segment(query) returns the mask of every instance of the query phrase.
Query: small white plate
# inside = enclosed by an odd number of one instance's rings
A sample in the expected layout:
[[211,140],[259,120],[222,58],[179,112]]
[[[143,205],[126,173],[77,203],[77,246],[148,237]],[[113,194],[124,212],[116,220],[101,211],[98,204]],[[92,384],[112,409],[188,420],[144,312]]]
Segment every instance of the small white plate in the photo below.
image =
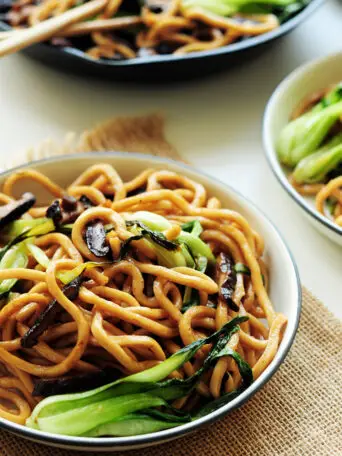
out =
[[303,210],[303,212],[317,229],[336,243],[342,246],[342,229],[318,212],[312,203],[312,199],[301,196],[291,185],[288,180],[286,170],[280,163],[277,156],[275,145],[277,139],[282,129],[288,122],[291,114],[303,98],[334,83],[342,81],[342,52],[316,60],[300,67],[292,73],[284,80],[280,84],[275,90],[268,103],[265,111],[263,125],[263,142],[267,158],[272,170],[280,183],[288,193]]

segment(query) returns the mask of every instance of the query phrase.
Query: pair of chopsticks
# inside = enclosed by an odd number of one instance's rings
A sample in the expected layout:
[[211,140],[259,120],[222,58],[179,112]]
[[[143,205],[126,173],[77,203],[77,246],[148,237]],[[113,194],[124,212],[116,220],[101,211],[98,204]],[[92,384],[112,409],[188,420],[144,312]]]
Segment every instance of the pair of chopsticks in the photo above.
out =
[[65,37],[86,34],[95,31],[111,30],[137,24],[141,22],[141,18],[137,16],[123,18],[103,19],[94,20],[87,22],[81,22],[84,20],[95,15],[101,11],[106,7],[108,0],[92,0],[82,5],[74,8],[58,16],[47,19],[32,27],[4,32],[0,32],[0,57],[14,53],[33,44],[44,41],[54,36]]

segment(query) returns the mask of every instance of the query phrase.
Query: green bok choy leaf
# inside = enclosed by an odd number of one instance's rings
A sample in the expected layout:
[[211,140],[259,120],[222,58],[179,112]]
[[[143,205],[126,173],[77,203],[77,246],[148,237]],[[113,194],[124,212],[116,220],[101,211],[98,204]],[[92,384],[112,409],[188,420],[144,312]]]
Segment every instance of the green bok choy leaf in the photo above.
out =
[[286,125],[281,132],[276,146],[279,159],[282,163],[291,167],[295,166],[304,158],[311,154],[321,146],[333,126],[342,114],[342,100],[317,111],[315,108]]
[[[119,420],[124,420],[126,416],[138,411],[161,406],[169,407],[167,401],[187,394],[194,388],[200,377],[212,364],[214,360],[227,355],[225,348],[232,334],[239,329],[239,323],[246,321],[247,317],[239,317],[232,320],[219,330],[208,337],[197,341],[185,347],[158,365],[139,373],[118,380],[112,383],[87,392],[57,396],[52,396],[41,401],[35,408],[31,416],[27,421],[27,426],[44,430],[48,432],[70,435],[85,435],[91,433],[105,432],[101,426]],[[162,381],[172,372],[191,359],[202,346],[212,342],[212,348],[202,367],[192,376],[186,379],[170,379]],[[175,415],[174,421],[179,421]],[[113,433],[116,428],[113,424]],[[171,421],[171,417],[166,421]]]
[[336,168],[342,161],[342,133],[333,139],[323,147],[300,161],[297,165],[294,171],[293,176],[296,182],[300,184],[305,183],[311,183],[324,182],[325,179],[328,173]]
[[208,12],[213,13],[220,16],[230,16],[237,13],[249,5],[254,6],[259,4],[263,5],[282,6],[286,6],[296,2],[296,0],[229,0],[182,0],[182,7],[183,11],[195,8],[200,8]]

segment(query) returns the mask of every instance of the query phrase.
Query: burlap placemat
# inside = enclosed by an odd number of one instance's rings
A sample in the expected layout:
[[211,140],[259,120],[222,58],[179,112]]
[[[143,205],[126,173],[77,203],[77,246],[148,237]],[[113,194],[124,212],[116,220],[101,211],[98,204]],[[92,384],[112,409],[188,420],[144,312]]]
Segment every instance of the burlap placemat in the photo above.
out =
[[[114,454],[137,456],[333,456],[342,456],[342,323],[336,318],[316,299],[307,290],[303,288],[303,310],[299,330],[289,355],[279,370],[267,385],[240,409],[233,412],[223,420],[206,429],[174,442],[146,449]],[[118,119],[84,133],[81,137],[69,135],[63,146],[50,143],[31,151],[31,157],[47,156],[53,153],[80,150],[126,150],[180,158],[175,149],[163,138],[163,119],[159,116],[150,116],[144,118]],[[11,434],[0,431],[0,455],[5,456],[78,456],[84,453],[53,449],[29,442]],[[20,156],[21,161],[26,159]]]

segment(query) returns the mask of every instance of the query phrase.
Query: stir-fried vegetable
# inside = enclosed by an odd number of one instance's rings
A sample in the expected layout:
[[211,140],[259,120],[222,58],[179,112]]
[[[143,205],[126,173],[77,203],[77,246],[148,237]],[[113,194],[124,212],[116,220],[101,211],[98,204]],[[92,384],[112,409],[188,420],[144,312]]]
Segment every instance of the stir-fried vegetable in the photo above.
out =
[[3,237],[9,241],[14,239],[19,236],[30,231],[32,229],[41,225],[45,227],[51,227],[52,230],[56,229],[53,223],[49,218],[43,217],[41,218],[23,220],[25,219],[19,219],[10,223],[2,233]]
[[[296,167],[293,174],[294,179],[298,184],[307,183],[323,182],[330,171],[334,170],[342,161],[342,134],[340,134],[327,144],[316,152],[301,160]],[[338,142],[340,143],[338,145],[332,146]]]
[[128,248],[133,241],[139,240],[144,238],[153,248],[157,256],[159,264],[170,268],[178,266],[186,266],[187,262],[183,250],[179,244],[173,241],[169,241],[160,231],[152,231],[149,227],[139,220],[134,221],[126,221],[127,227],[134,235],[123,243],[120,254],[120,258],[124,258],[128,252]]
[[212,412],[225,405],[239,395],[250,386],[253,382],[253,373],[248,363],[242,359],[240,355],[236,352],[228,347],[225,347],[222,351],[225,355],[233,358],[237,365],[242,379],[241,385],[235,390],[229,393],[224,394],[220,397],[215,400],[208,403],[204,406],[196,413],[195,418],[198,418],[206,415]]
[[46,269],[47,269],[50,263],[50,261],[45,252],[33,243],[34,240],[31,237],[26,243],[27,250],[29,251],[32,256],[36,259],[37,263]]
[[90,403],[80,408],[76,408],[63,413],[50,416],[38,417],[37,422],[40,430],[57,434],[70,435],[81,435],[98,426],[112,421],[133,412],[143,410],[146,408],[163,406],[167,405],[166,401],[157,396],[153,396],[147,393],[139,393],[135,394],[129,394],[104,400],[99,403]]
[[[246,363],[242,365],[237,354],[226,347],[227,343],[234,332],[238,331],[240,323],[247,320],[246,316],[234,319],[207,338],[199,340],[183,348],[160,364],[141,372],[118,380],[110,384],[84,393],[70,394],[46,398],[36,406],[31,416],[27,421],[28,426],[54,433],[91,436],[98,435],[128,435],[149,432],[154,429],[159,430],[174,426],[190,418],[178,414],[174,414],[167,401],[183,396],[191,391],[195,386],[203,373],[211,367],[213,362],[222,356],[232,356],[236,361],[242,376],[244,388],[248,383],[245,378],[252,378],[251,369],[246,375]],[[186,379],[174,378],[162,381],[173,371],[180,368],[185,362],[189,361],[202,346],[212,342],[212,347],[202,367],[192,376]],[[153,409],[161,406],[165,407],[166,411],[170,410],[173,414]]]
[[152,231],[149,227],[139,220],[133,221],[127,221],[126,224],[128,228],[134,229],[135,232],[140,233],[144,238],[144,236],[148,237],[155,243],[161,247],[166,248],[164,249],[173,251],[178,249],[178,244],[174,242],[169,240],[161,233],[157,231]]
[[237,263],[234,265],[234,269],[236,273],[239,273],[244,274],[249,276],[251,275],[251,271],[250,270],[247,266],[242,263]]
[[[172,224],[163,216],[146,211],[140,211],[131,215],[126,223],[130,227],[137,225],[146,231],[145,235],[150,236],[151,240],[168,251],[179,249],[172,256],[170,252],[160,251],[157,247],[156,251],[160,264],[164,265],[168,267],[183,266],[195,267],[196,259],[205,257],[210,263],[215,263],[215,258],[207,244],[202,241],[199,237],[202,231],[202,228],[199,221],[196,220],[185,225],[185,231],[183,228],[179,236],[173,241],[167,241],[162,232],[172,228]],[[157,242],[159,238],[163,242]],[[170,248],[173,244],[174,249]]]
[[158,419],[143,413],[137,413],[120,417],[117,420],[100,425],[92,429],[84,435],[87,437],[115,436],[119,437],[146,434],[163,430],[179,426],[181,422],[175,421],[169,421]]
[[[5,253],[0,262],[0,270],[8,269],[21,268],[25,268],[28,263],[28,258],[23,245],[19,245],[11,248]],[[0,282],[0,298],[2,297],[10,291],[18,280],[19,279],[5,279]]]
[[322,108],[335,104],[342,100],[342,83],[339,83],[330,90],[322,99],[319,104]]
[[215,263],[215,258],[210,249],[208,245],[201,240],[198,236],[191,233],[185,232],[187,231],[182,231],[180,235],[177,237],[177,241],[186,245],[189,249],[194,257],[203,257],[207,258],[209,262]]
[[286,165],[293,167],[297,165],[301,160],[314,152],[323,143],[331,129],[342,114],[342,100],[337,103],[331,104],[325,108],[320,105],[318,112],[315,108],[287,124],[282,130],[277,143],[277,151],[280,161]]
[[199,237],[203,231],[202,225],[201,224],[199,220],[195,219],[195,220],[185,223],[181,226],[182,231],[185,232],[191,233],[194,236]]
[[[196,306],[200,304],[200,299],[198,290],[193,289],[190,287],[186,287],[183,298],[183,305],[181,310],[183,314],[191,307]],[[203,230],[201,224],[198,220],[194,220],[186,223],[181,226],[183,235],[189,234],[193,239],[197,238],[198,239]],[[200,272],[205,273],[208,266],[208,256],[197,255],[195,258],[193,267]],[[212,253],[208,246],[205,244],[210,252],[210,258],[213,257],[214,258]],[[199,249],[203,252],[203,248]],[[199,241],[204,244],[201,240]],[[192,243],[194,248],[193,241]]]
[[239,12],[246,6],[254,6],[259,4],[264,5],[286,6],[291,4],[295,2],[295,0],[229,0],[182,0],[182,7],[185,12],[189,9],[196,8],[200,8],[211,13],[222,16],[230,16]]
[[158,214],[153,213],[148,211],[139,211],[127,217],[127,220],[136,221],[136,220],[142,222],[144,225],[152,230],[161,232],[170,229],[172,225],[166,218]]

